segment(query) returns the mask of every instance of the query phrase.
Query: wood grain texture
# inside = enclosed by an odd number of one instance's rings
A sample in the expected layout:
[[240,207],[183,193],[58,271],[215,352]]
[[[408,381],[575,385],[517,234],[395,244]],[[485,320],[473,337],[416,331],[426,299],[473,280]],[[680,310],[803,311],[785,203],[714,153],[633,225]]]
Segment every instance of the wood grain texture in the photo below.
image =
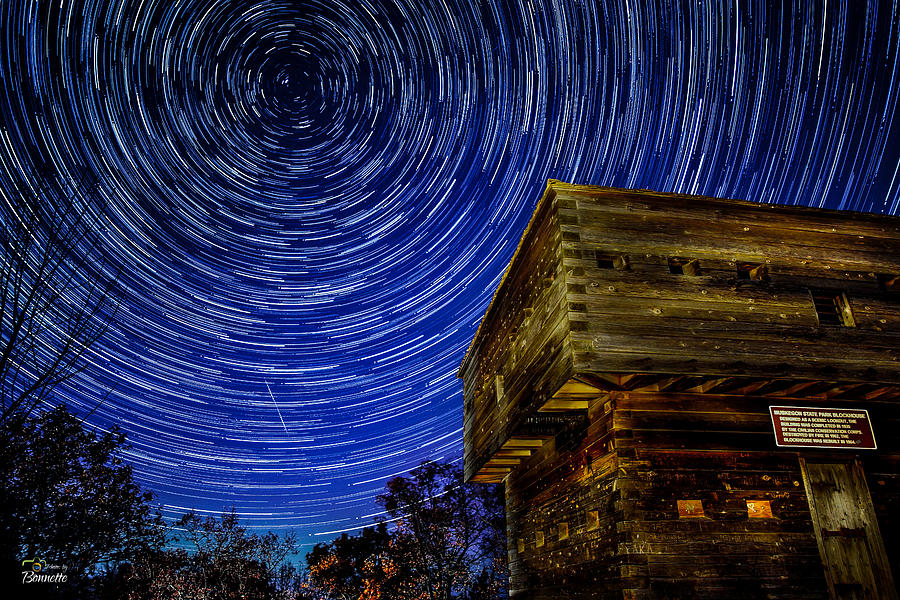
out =
[[[551,180],[543,196],[461,366],[465,399],[466,473],[472,478],[529,414],[539,409],[549,398],[576,400],[557,391],[578,372],[787,378],[812,381],[900,384],[900,294],[887,284],[900,275],[900,219],[894,217],[750,203],[744,201],[572,185]],[[846,294],[855,327],[822,326],[810,291],[824,289]],[[673,274],[668,265],[673,256],[696,263],[696,274]],[[741,279],[738,264],[764,265],[765,280]],[[505,396],[497,401],[494,383],[498,375],[503,377]]]
[[[465,468],[470,481],[505,482],[512,598],[820,598],[874,588],[872,581],[896,579],[900,553],[900,463],[900,345],[900,294],[892,283],[900,273],[900,218],[756,204],[739,201],[572,185],[551,181],[460,368],[465,398]],[[852,454],[860,472],[844,478],[870,498],[866,527],[884,532],[882,558],[862,559],[876,544],[868,536],[865,549],[853,534],[859,527],[830,528],[812,511],[800,459],[847,460],[847,452],[777,448],[767,407],[772,405],[868,409],[879,449]],[[828,314],[830,293],[846,302],[851,318]],[[846,568],[825,567],[828,546]]]

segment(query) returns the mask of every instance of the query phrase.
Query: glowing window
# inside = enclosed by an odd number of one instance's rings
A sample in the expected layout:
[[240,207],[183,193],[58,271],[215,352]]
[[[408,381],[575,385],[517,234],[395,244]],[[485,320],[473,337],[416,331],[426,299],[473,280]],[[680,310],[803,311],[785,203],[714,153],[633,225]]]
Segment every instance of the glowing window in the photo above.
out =
[[877,276],[879,288],[883,291],[890,292],[900,292],[900,276],[893,274],[878,274]]
[[773,518],[770,501],[766,500],[746,500],[748,515],[749,518]]
[[586,511],[586,527],[587,531],[591,531],[597,529],[599,526],[599,516],[598,511]]
[[688,500],[677,500],[677,505],[679,516],[679,518],[699,518],[705,516],[702,501],[697,499],[690,499]]

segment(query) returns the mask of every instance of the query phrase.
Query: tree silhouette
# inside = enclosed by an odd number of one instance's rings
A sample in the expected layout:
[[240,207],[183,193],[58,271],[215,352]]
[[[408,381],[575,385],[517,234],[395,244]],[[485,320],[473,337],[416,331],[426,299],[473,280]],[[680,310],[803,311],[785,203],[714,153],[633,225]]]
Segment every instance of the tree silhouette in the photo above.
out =
[[[345,533],[330,543],[318,543],[306,557],[309,570],[307,591],[310,598],[329,598],[335,600],[353,600],[382,597],[388,589],[392,592],[389,596],[398,600],[405,597],[399,589],[408,578],[408,574],[396,560],[394,540],[385,523],[380,523],[376,526],[364,528],[359,535],[353,536]],[[382,594],[374,594],[375,589]]]
[[505,521],[503,487],[466,484],[460,467],[454,464],[427,461],[412,471],[409,477],[396,477],[387,483],[387,491],[377,499],[396,521],[397,544],[414,576],[418,597],[434,600],[447,600],[454,597],[475,598],[497,598],[505,595],[506,582]]
[[211,517],[203,518],[193,512],[184,515],[175,525],[180,532],[169,543],[185,546],[173,549],[151,548],[123,564],[98,585],[100,599],[136,600],[293,600],[298,595],[296,570],[285,559],[296,550],[296,539],[292,533],[281,536],[271,532],[261,535],[247,532],[233,509],[222,513],[219,518]]
[[383,522],[374,528],[366,528],[357,536],[343,534],[329,544],[318,544],[306,556],[309,572],[303,597],[313,600],[375,600],[381,598],[396,600],[447,600],[451,598],[470,600],[493,600],[506,597],[507,581],[506,558],[506,539],[503,488],[498,486],[464,484],[461,469],[455,464],[426,462],[405,477],[396,477],[387,483],[386,492],[377,499],[394,519],[394,525],[390,530]]
[[62,407],[0,424],[0,467],[3,483],[0,487],[0,559],[7,587],[22,580],[22,560],[40,559],[51,565],[64,565],[68,581],[66,586],[38,586],[66,597],[79,597],[78,591],[89,584],[92,575],[109,567],[160,547],[165,538],[162,518],[150,507],[151,494],[142,490],[133,480],[131,467],[123,462],[121,455],[125,442],[124,434],[114,429],[99,435],[87,430],[79,420]]
[[104,334],[118,306],[114,289],[116,279],[94,255],[96,240],[93,229],[98,219],[97,183],[86,173],[73,182],[47,174],[39,188],[26,190],[16,198],[3,198],[0,207],[2,226],[0,233],[0,424],[16,416],[21,418],[49,396],[57,386],[85,367],[80,361],[84,352]]

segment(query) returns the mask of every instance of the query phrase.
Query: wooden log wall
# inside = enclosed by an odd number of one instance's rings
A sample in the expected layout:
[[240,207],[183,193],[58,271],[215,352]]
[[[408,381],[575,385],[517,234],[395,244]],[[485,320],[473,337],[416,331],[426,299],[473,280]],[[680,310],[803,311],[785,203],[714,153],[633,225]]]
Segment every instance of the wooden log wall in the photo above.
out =
[[[777,449],[768,413],[771,397],[653,392],[610,392],[591,401],[589,433],[578,447],[559,451],[552,440],[506,479],[512,597],[523,598],[828,598],[828,593],[799,464],[799,456],[833,457],[833,451]],[[897,472],[900,444],[894,433],[900,425],[900,387],[877,401],[863,403],[874,419],[879,450],[860,454],[895,578],[900,559],[896,517],[900,493]],[[823,401],[789,397],[788,404],[815,406]],[[828,406],[861,408],[860,402],[830,400]]]
[[[563,386],[577,373],[624,373],[766,377],[790,380],[900,384],[900,220],[896,217],[757,204],[739,201],[572,185],[551,181],[459,370],[464,382],[466,475],[482,481],[500,481],[517,463],[517,457],[496,454],[520,429],[522,423],[556,393],[559,402],[566,402]],[[828,290],[845,302],[850,327],[819,322],[829,316],[818,310],[813,294]],[[669,272],[683,262],[682,273]]]
[[621,588],[617,550],[622,538],[617,525],[617,502],[622,493],[615,488],[618,459],[613,447],[611,415],[602,413],[603,402],[593,402],[589,414],[591,423],[584,442],[577,449],[557,450],[555,440],[550,440],[506,480],[508,542],[510,561],[510,595],[515,598],[579,598],[600,597]]
[[[574,185],[551,181],[460,368],[465,398],[465,466],[470,481],[506,481],[512,597],[520,598],[825,598],[829,594],[799,458],[860,459],[894,578],[900,582],[900,450],[894,436],[900,415],[900,218]],[[853,452],[778,449],[767,410],[770,404],[866,408],[876,426],[877,450]]]
[[561,237],[555,203],[545,203],[527,231],[497,292],[460,369],[464,384],[465,410],[464,430],[466,478],[472,478],[481,469],[479,481],[499,481],[520,460],[514,456],[495,461],[496,466],[482,467],[518,429],[526,416],[534,412],[542,398],[548,397],[568,379],[572,368],[572,352],[568,336],[566,291],[562,268]]
[[[598,191],[559,184],[554,187],[559,207],[576,371],[763,375],[801,379],[900,382],[900,290],[886,289],[882,282],[900,275],[900,218],[759,205],[744,202],[620,191]],[[810,292],[823,289],[847,297],[853,327],[822,325]],[[740,263],[762,267],[764,276],[757,280],[739,278]],[[691,272],[670,273],[671,258],[694,261]],[[602,268],[613,257],[625,262],[625,268]]]

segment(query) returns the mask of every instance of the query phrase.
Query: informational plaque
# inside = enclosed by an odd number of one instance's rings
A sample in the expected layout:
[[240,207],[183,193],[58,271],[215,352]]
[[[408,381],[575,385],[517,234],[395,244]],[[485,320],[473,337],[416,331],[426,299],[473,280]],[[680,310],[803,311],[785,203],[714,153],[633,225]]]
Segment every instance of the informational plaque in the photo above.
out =
[[877,449],[867,410],[860,409],[778,406],[769,406],[777,445],[781,447],[808,447],[858,449]]

